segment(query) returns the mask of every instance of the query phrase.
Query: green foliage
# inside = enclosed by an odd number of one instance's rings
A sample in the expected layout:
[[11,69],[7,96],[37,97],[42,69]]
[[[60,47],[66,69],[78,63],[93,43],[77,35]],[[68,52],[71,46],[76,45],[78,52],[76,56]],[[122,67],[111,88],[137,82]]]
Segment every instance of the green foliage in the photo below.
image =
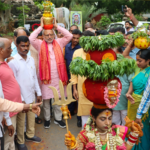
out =
[[136,14],[135,17],[138,21],[143,21],[144,20],[142,16],[143,15],[140,15]]
[[8,36],[12,36],[13,38],[14,34],[13,32],[8,32],[7,34]]
[[92,12],[92,14],[90,18],[91,19],[92,19],[98,15],[104,13],[108,12],[107,11],[107,9],[106,8],[103,8],[99,9],[94,12]]
[[11,6],[6,3],[2,2],[0,2],[0,11],[2,11],[7,10],[11,8]]
[[[24,17],[26,19],[27,16],[26,15],[30,10],[30,8],[26,5],[18,7],[17,6],[17,11],[18,9],[21,13],[22,11],[22,13],[19,14],[18,19],[19,20],[18,25],[20,26],[24,26],[25,22],[24,21]],[[24,15],[23,13],[23,8],[24,10]]]
[[139,37],[145,37],[149,43],[150,41],[150,39],[147,33],[143,31],[137,31],[135,32],[131,35],[134,40],[138,38]]
[[98,22],[97,22],[96,26],[102,30],[105,29],[107,29],[108,25],[112,22],[111,21],[107,16],[102,16],[100,21]]
[[109,17],[111,21],[116,22],[121,22],[123,18],[124,15],[121,13],[116,13],[109,16]]
[[135,71],[136,61],[132,59],[128,59],[123,57],[123,56],[121,57],[117,55],[117,60],[111,61],[105,61],[103,60],[101,65],[99,65],[92,60],[87,61],[82,59],[81,57],[78,57],[74,59],[71,63],[69,67],[70,67],[70,72],[73,74],[83,76],[91,79],[95,81],[100,80],[105,81],[109,79],[113,79],[116,75],[123,76],[125,74],[129,75]]
[[111,47],[112,48],[116,47],[121,46],[123,45],[125,41],[124,42],[124,37],[123,35],[119,33],[115,33],[114,35],[101,35],[100,37],[94,36],[82,36],[80,39],[80,44],[82,48],[86,51],[90,50],[93,51],[97,50],[102,51]]

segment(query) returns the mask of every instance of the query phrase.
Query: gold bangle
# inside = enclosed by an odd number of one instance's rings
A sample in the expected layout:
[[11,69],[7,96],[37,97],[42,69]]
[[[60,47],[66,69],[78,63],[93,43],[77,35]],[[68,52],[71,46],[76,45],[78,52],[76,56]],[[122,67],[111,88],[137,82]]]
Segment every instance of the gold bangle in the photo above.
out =
[[76,142],[74,146],[71,147],[71,149],[75,149],[77,146],[77,141],[74,142]]
[[32,104],[30,104],[30,111],[32,111]]

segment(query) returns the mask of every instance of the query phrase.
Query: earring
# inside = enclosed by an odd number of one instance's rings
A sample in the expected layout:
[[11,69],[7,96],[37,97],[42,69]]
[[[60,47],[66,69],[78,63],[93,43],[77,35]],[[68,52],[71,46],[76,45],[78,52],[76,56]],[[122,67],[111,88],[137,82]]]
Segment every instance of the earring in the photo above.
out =
[[92,125],[95,126],[95,122],[93,121]]

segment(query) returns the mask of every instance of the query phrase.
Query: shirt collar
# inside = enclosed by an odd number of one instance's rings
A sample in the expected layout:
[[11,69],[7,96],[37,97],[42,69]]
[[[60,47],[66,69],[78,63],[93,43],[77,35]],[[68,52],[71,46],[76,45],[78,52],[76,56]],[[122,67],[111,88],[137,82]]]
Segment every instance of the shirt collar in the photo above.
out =
[[71,49],[76,49],[80,48],[79,42],[74,48],[72,48],[72,42],[69,43],[69,48]]
[[[20,60],[24,60],[24,57],[23,59],[19,53],[17,53],[15,57],[16,59]],[[27,54],[27,59],[24,61],[28,61],[30,58]]]
[[17,48],[15,44],[14,43],[13,41],[11,44],[12,49]]

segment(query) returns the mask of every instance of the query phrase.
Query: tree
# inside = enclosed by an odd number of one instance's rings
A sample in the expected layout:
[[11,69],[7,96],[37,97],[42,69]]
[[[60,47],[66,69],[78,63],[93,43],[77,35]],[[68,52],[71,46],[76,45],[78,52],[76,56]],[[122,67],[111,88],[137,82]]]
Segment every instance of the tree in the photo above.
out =
[[0,30],[4,32],[4,34],[7,30],[9,22],[11,19],[11,0],[5,0],[4,2],[0,2]]

